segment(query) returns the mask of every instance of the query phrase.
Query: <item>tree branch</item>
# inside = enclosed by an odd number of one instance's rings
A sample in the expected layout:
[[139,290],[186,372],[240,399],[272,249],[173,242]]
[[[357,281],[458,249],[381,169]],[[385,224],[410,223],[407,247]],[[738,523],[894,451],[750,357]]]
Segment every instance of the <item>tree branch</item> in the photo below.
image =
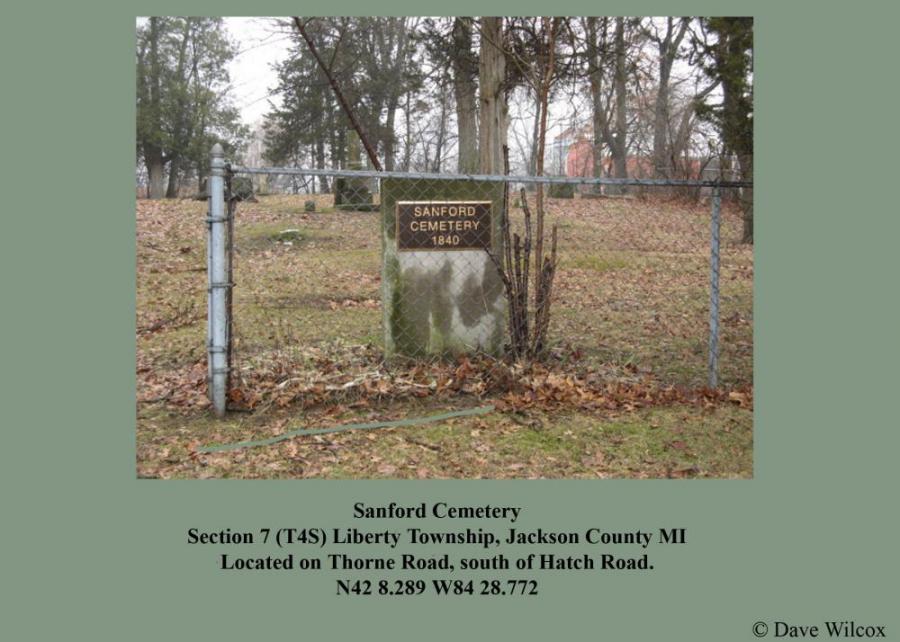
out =
[[314,43],[307,33],[299,17],[294,16],[293,21],[295,26],[305,41],[309,49],[327,78],[342,108],[359,136],[361,141],[374,168],[378,171],[384,171],[369,140],[328,68],[320,56]]

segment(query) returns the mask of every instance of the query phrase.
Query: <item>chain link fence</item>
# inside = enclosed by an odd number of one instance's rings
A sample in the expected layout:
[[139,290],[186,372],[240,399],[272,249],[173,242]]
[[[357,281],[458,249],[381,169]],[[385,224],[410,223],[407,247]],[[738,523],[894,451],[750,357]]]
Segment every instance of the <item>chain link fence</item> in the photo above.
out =
[[[214,409],[224,411],[227,392],[260,377],[280,384],[307,376],[327,387],[331,373],[345,385],[348,370],[358,373],[357,385],[377,385],[377,377],[365,377],[396,360],[428,362],[468,351],[501,357],[510,347],[507,293],[499,267],[516,233],[524,243],[526,216],[536,226],[538,185],[544,190],[544,255],[550,256],[552,228],[556,227],[556,264],[545,350],[547,358],[577,372],[592,372],[608,377],[652,377],[664,385],[737,386],[752,383],[753,246],[741,243],[742,217],[736,200],[721,197],[752,186],[735,182],[442,175],[409,173],[228,166],[214,158],[210,181],[209,250],[209,368]],[[287,183],[296,193],[272,193],[270,186]]]

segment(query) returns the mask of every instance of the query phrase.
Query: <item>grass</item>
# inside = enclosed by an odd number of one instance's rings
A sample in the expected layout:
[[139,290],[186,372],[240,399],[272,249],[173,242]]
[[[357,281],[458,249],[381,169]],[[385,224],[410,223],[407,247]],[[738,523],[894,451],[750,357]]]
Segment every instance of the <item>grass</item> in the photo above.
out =
[[578,270],[587,270],[595,272],[606,272],[625,269],[629,267],[631,263],[625,256],[616,256],[612,255],[602,256],[586,254],[579,254],[571,257],[563,263],[563,269]]
[[[500,412],[428,426],[304,438],[261,449],[197,456],[192,446],[270,436],[292,428],[422,415],[492,401],[491,394],[479,391],[443,398],[370,391],[342,401],[317,406],[306,395],[283,403],[272,393],[291,380],[318,383],[362,381],[385,368],[379,358],[382,343],[379,215],[333,211],[329,195],[277,195],[238,205],[235,224],[234,363],[235,380],[262,386],[269,396],[250,412],[231,414],[224,422],[211,419],[205,397],[206,333],[205,203],[190,201],[139,201],[137,223],[138,473],[148,477],[423,477],[752,477],[752,409],[735,403],[675,404],[610,411],[572,407]],[[559,224],[560,265],[550,331],[554,367],[609,381],[640,381],[652,386],[702,387],[706,382],[709,271],[707,206],[637,199],[549,199],[547,222]],[[738,244],[741,217],[727,206],[723,212],[720,380],[727,389],[752,390],[753,257],[751,249]],[[521,209],[511,212],[512,227],[522,224]],[[304,200],[316,200],[316,212],[304,212]],[[438,375],[419,374],[424,386]]]
[[[264,447],[197,455],[191,448],[270,436],[296,428],[326,426],[363,420],[365,416],[351,411],[335,416],[304,417],[290,412],[276,412],[264,417],[240,414],[221,422],[202,412],[189,416],[159,408],[147,408],[138,413],[143,435],[138,447],[139,472],[144,477],[269,478],[635,478],[738,478],[752,475],[752,430],[745,411],[727,405],[700,412],[690,407],[672,406],[605,418],[578,412],[555,414],[535,413],[524,416],[496,413],[474,418],[459,418],[429,425],[300,437]],[[387,413],[398,416],[421,416],[449,409],[429,403],[391,404]]]

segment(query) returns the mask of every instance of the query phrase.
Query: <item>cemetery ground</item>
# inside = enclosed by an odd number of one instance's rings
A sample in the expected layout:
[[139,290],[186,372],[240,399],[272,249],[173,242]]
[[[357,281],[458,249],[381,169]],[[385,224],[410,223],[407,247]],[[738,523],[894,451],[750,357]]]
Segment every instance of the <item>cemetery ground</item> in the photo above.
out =
[[[560,258],[550,335],[552,345],[545,362],[531,366],[475,357],[423,362],[382,360],[379,213],[333,211],[331,195],[275,195],[236,205],[233,378],[227,418],[214,419],[206,397],[206,203],[192,200],[137,201],[137,473],[150,478],[579,478],[752,477],[752,248],[739,245],[740,221],[737,208],[727,202],[723,209],[721,387],[716,391],[705,388],[709,291],[709,203],[662,196],[548,200],[548,221],[558,223]],[[197,447],[272,437],[296,429],[416,417],[485,405],[495,406],[493,413],[416,426],[297,437],[268,446],[212,453],[198,453]],[[316,200],[315,212],[304,212],[304,200]],[[513,227],[521,221],[521,209],[512,209]]]

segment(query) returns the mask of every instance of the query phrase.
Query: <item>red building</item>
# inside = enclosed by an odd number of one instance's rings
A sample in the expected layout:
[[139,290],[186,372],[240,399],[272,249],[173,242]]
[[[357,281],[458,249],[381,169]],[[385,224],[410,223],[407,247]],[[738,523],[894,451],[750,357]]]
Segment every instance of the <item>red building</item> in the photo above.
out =
[[[594,158],[591,126],[585,126],[577,129],[570,128],[555,138],[552,146],[554,158],[550,163],[556,173],[569,177],[594,177]],[[651,178],[656,175],[652,158],[648,156],[632,156],[626,158],[626,169],[628,178]],[[679,159],[671,176],[675,178],[699,178],[705,164],[698,159]],[[611,156],[607,154],[600,159],[601,167],[600,176],[614,176],[614,170]]]

